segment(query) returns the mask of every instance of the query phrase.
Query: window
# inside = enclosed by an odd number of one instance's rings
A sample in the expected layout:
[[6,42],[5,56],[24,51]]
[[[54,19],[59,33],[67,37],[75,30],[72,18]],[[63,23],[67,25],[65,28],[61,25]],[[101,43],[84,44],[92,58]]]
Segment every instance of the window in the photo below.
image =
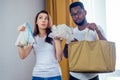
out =
[[120,20],[120,10],[118,8],[120,7],[119,0],[106,0],[106,17],[107,21],[106,19],[107,23],[107,36],[108,40],[114,41],[116,44],[116,59],[117,57],[116,62],[116,69],[119,69],[120,71],[120,40],[119,36],[120,32],[119,34],[120,30],[119,28],[120,26],[119,22],[120,24],[119,20],[120,22],[119,18]]

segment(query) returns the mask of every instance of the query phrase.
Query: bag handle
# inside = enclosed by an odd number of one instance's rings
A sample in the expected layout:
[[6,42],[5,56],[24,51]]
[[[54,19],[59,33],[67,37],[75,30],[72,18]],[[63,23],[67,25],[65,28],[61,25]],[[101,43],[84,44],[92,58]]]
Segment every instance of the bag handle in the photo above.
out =
[[[84,40],[87,40],[88,35],[90,30],[91,29],[87,28],[88,29],[85,35]],[[96,35],[96,40],[99,40],[99,37],[96,30],[94,30],[94,31]]]

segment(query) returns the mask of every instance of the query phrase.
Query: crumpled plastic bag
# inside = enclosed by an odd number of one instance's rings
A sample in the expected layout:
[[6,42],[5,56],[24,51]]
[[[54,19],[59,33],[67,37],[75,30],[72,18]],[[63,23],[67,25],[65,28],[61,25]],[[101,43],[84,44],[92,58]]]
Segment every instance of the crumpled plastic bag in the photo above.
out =
[[16,41],[15,45],[18,46],[27,46],[28,44],[32,44],[31,45],[35,42],[32,30],[30,25],[27,21],[25,24],[22,24],[26,26],[24,27],[26,27],[24,31],[20,31],[20,32]]
[[61,24],[56,26],[54,24],[52,27],[52,31],[48,36],[52,38],[59,37],[60,39],[64,39],[62,38],[66,39],[66,40],[68,43],[72,41],[73,39],[74,41],[73,32],[73,28],[69,26],[68,26],[65,24]]

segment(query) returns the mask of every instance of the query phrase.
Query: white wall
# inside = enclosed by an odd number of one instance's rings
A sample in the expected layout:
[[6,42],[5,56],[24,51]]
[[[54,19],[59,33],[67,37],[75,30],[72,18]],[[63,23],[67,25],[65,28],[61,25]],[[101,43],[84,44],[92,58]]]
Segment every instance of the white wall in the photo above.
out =
[[21,25],[22,24],[26,21],[28,21],[31,25],[33,29],[34,22],[34,18],[37,12],[43,9],[44,9],[45,1],[43,0],[0,0],[0,80],[31,80],[32,70],[34,65],[35,59],[34,54],[30,54],[25,60],[21,60],[18,55],[17,48],[15,45],[15,42],[17,38],[18,34],[17,30],[17,26]]

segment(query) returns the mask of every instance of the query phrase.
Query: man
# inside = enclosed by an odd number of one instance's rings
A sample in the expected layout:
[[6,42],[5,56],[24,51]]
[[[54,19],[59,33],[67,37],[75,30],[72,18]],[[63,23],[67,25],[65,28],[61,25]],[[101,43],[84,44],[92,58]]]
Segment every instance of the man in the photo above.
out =
[[[89,28],[90,29],[89,34],[87,38],[88,41],[94,41],[96,38],[96,36],[94,31],[95,29],[99,37],[99,39],[104,40],[106,40],[105,36],[104,38],[104,33],[102,29],[94,23],[88,23],[86,19],[86,16],[87,12],[84,8],[84,6],[82,2],[75,2],[71,4],[69,8],[70,9],[70,13],[73,20],[77,27],[75,29],[74,27],[73,33],[75,40],[79,41],[84,40],[84,38],[85,34],[88,29],[86,28]],[[70,80],[99,80],[99,78],[97,74],[95,73],[80,73],[70,72]],[[64,56],[67,58],[68,53],[67,48],[68,47],[66,43],[64,50]]]

